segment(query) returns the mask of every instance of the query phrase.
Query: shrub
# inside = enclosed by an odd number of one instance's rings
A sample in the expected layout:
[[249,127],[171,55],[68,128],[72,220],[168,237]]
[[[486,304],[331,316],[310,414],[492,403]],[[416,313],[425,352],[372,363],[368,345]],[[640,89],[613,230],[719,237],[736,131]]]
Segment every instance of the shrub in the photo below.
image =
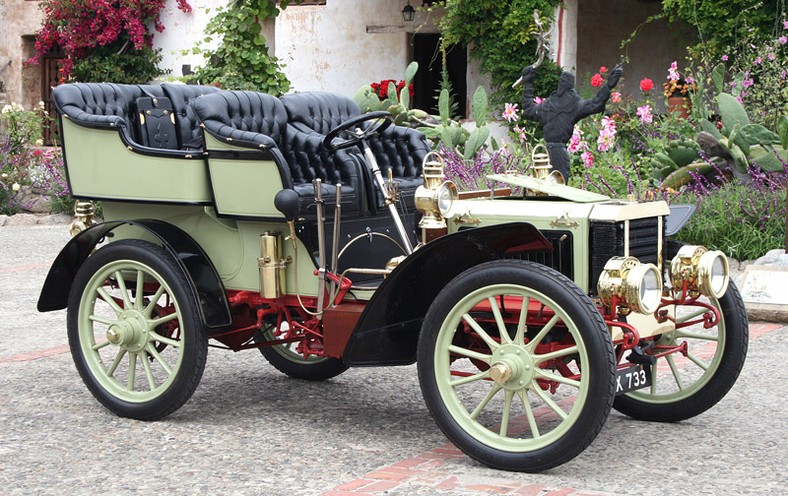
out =
[[715,184],[699,176],[691,187],[673,199],[673,203],[696,203],[697,210],[689,222],[677,233],[676,238],[687,243],[703,245],[710,249],[717,249],[738,260],[751,260],[762,256],[770,250],[784,247],[786,220],[786,186],[788,182],[788,164],[784,164],[784,173],[766,173],[754,166],[748,169],[749,180]]

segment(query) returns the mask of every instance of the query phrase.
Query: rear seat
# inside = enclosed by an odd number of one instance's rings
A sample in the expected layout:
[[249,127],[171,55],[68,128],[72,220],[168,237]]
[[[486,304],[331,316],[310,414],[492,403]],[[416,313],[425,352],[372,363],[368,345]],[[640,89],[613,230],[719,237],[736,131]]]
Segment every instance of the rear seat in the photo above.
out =
[[171,84],[155,85],[133,85],[110,83],[72,83],[58,86],[53,91],[53,97],[57,108],[60,113],[83,125],[107,126],[118,127],[130,142],[147,148],[179,150],[191,153],[202,150],[202,137],[195,114],[191,107],[191,102],[201,95],[221,91],[213,86],[192,86]]
[[235,145],[268,150],[279,168],[284,187],[294,189],[299,195],[299,215],[306,217],[315,216],[315,211],[311,208],[314,198],[313,180],[319,178],[323,182],[322,193],[327,207],[327,214],[331,213],[336,202],[336,183],[342,183],[342,196],[341,201],[343,213],[352,216],[364,213],[366,203],[363,189],[359,164],[343,150],[330,151],[322,146],[322,137],[314,133],[304,133],[288,123],[287,112],[279,99],[271,95],[248,91],[222,91],[221,93],[205,95],[196,100],[192,105],[206,132],[223,141],[231,141]]

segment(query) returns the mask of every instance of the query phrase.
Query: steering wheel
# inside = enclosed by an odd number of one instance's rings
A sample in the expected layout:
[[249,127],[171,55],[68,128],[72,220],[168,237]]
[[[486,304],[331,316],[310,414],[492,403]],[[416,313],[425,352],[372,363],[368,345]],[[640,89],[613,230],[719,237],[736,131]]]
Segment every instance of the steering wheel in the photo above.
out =
[[[332,129],[324,139],[323,143],[324,147],[336,150],[350,147],[372,136],[379,134],[390,126],[393,122],[393,117],[388,111],[376,111],[357,116],[349,119]],[[362,122],[378,120],[378,122],[372,124],[360,132],[350,131],[354,128],[357,128]],[[342,136],[343,141],[333,142],[335,138]]]

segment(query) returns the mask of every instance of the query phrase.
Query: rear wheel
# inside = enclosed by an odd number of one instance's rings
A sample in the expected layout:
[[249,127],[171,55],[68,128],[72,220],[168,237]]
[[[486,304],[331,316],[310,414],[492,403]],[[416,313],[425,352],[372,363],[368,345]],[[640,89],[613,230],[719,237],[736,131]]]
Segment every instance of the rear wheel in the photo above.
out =
[[206,331],[199,318],[197,303],[192,291],[177,264],[164,249],[138,239],[112,243],[96,252],[80,267],[71,290],[68,309],[68,338],[74,362],[85,384],[98,401],[118,415],[144,420],[156,420],[174,412],[190,398],[201,379],[207,356],[207,342]]
[[[632,392],[616,398],[614,405],[615,410],[634,418],[649,421],[672,422],[691,418],[707,410],[719,402],[727,393],[736,381],[745,361],[748,344],[748,321],[745,307],[737,287],[731,281],[725,294],[719,299],[700,297],[699,302],[714,308],[720,313],[720,320],[713,325],[712,312],[707,308],[699,306],[676,306],[676,323],[699,321],[699,323],[658,336],[655,341],[655,350],[684,346],[686,351],[669,354],[657,359],[657,363],[652,366],[652,384],[650,388]],[[675,256],[682,244],[672,241],[667,244],[668,261]]]
[[486,464],[500,469],[533,472],[544,470],[566,462],[584,450],[598,434],[608,416],[614,395],[615,362],[609,333],[595,305],[573,282],[554,270],[531,262],[509,260],[485,263],[460,274],[441,291],[429,309],[423,325],[418,350],[419,379],[426,403],[434,419],[449,439],[468,455]]

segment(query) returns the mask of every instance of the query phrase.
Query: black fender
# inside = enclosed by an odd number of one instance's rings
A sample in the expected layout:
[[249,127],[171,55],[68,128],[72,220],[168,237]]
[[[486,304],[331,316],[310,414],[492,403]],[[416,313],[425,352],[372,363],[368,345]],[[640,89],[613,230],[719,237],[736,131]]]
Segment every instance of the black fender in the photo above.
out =
[[201,320],[209,330],[209,335],[228,326],[233,322],[224,286],[218,273],[207,255],[191,236],[176,226],[160,220],[144,219],[142,220],[119,220],[102,223],[81,232],[70,240],[57,256],[47,276],[38,301],[37,307],[40,312],[59,310],[67,307],[72,283],[80,267],[87,259],[99,241],[118,227],[125,225],[138,227],[157,238],[179,267],[189,283],[198,304]]
[[538,229],[529,223],[517,222],[465,230],[441,237],[425,245],[409,256],[383,281],[363,311],[345,348],[343,359],[350,366],[406,365],[415,362],[418,339],[423,319],[436,295],[458,274],[478,264],[497,259],[514,258],[523,253],[538,251],[549,251],[553,248]]

